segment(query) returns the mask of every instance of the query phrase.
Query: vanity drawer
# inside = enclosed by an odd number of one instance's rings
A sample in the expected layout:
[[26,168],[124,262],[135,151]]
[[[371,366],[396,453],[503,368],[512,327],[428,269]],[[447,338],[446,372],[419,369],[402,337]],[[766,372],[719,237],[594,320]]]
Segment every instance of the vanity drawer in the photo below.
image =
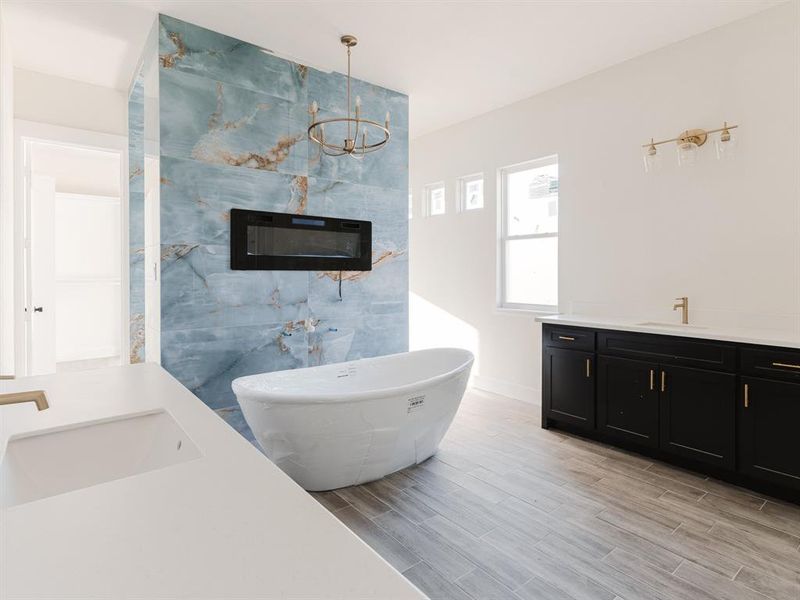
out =
[[603,331],[598,333],[597,346],[600,354],[630,358],[711,370],[734,372],[736,368],[736,346],[719,342],[678,337],[624,332]]
[[741,374],[766,378],[793,381],[800,381],[800,351],[775,348],[741,348]]
[[543,340],[545,346],[588,351],[594,351],[595,345],[595,331],[588,329],[577,327],[566,327],[544,324],[543,329]]

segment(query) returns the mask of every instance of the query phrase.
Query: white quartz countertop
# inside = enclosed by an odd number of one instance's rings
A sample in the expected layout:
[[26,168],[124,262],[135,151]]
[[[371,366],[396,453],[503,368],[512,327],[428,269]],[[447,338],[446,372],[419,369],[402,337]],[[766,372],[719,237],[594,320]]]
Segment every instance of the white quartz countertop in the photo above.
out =
[[0,382],[0,393],[42,389],[46,392],[51,408],[38,413],[32,403],[0,407],[0,456],[12,435],[161,408],[169,412],[201,451],[202,457],[191,461],[0,510],[0,599],[120,599],[262,599],[285,598],[390,599],[425,598],[415,587],[158,365],[145,364]]
[[666,323],[660,324],[644,319],[636,319],[612,317],[605,317],[565,314],[536,316],[538,322],[560,325],[657,334],[751,344],[792,348],[800,348],[800,335],[794,332],[775,330],[761,330],[757,329],[709,327]]

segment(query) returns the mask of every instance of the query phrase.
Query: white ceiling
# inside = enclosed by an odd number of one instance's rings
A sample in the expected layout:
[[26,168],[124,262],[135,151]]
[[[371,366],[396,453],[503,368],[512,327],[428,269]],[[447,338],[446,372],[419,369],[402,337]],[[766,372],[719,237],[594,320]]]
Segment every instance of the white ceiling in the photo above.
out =
[[421,1],[149,0],[1,0],[16,66],[107,87],[126,90],[148,30],[159,11],[273,50],[279,54],[325,70],[344,70],[345,56],[337,38],[343,33],[354,33],[361,40],[353,55],[353,76],[410,94],[413,137],[450,125],[557,86],[603,68],[768,8],[782,0],[648,0]]

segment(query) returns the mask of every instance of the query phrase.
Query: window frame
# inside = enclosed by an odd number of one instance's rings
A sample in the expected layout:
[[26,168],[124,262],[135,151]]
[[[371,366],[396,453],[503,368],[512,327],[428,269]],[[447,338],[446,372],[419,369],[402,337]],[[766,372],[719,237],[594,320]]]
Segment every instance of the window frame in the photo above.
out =
[[[425,205],[425,217],[431,217],[442,216],[447,214],[447,189],[445,181],[437,181],[424,186],[423,193]],[[443,212],[439,213],[432,213],[432,190],[437,189],[442,187],[443,193]]]
[[[508,235],[508,206],[506,184],[508,175],[527,170],[559,164],[558,155],[555,154],[499,168],[497,172],[498,182],[498,246],[497,308],[501,310],[533,312],[538,313],[558,313],[559,305],[532,304],[506,301],[506,250],[507,242],[517,240],[550,238],[555,237],[557,246],[560,232],[560,217],[558,221],[559,225],[558,231],[554,232],[514,235]],[[557,303],[559,300],[558,283],[556,293]],[[560,188],[558,198],[560,206]]]
[[[485,188],[486,184],[483,171],[478,173],[474,173],[457,178],[457,204],[458,212],[466,212],[482,210],[485,206]],[[482,190],[481,203],[480,207],[470,208],[466,207],[466,190],[467,184],[479,180],[482,182]]]

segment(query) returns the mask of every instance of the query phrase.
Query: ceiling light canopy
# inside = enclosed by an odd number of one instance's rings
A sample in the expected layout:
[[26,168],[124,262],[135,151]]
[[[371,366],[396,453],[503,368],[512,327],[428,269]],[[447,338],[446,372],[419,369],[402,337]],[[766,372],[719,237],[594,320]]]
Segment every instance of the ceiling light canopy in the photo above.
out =
[[[356,96],[354,110],[351,110],[351,48],[357,44],[357,38],[352,35],[343,35],[339,40],[347,49],[347,97],[346,117],[333,117],[319,120],[319,105],[315,100],[309,107],[311,122],[308,128],[308,138],[319,145],[323,153],[330,156],[339,156],[348,155],[354,158],[360,158],[385,146],[390,137],[390,115],[387,111],[384,124],[361,118],[361,97]],[[371,129],[372,133],[368,136]]]

